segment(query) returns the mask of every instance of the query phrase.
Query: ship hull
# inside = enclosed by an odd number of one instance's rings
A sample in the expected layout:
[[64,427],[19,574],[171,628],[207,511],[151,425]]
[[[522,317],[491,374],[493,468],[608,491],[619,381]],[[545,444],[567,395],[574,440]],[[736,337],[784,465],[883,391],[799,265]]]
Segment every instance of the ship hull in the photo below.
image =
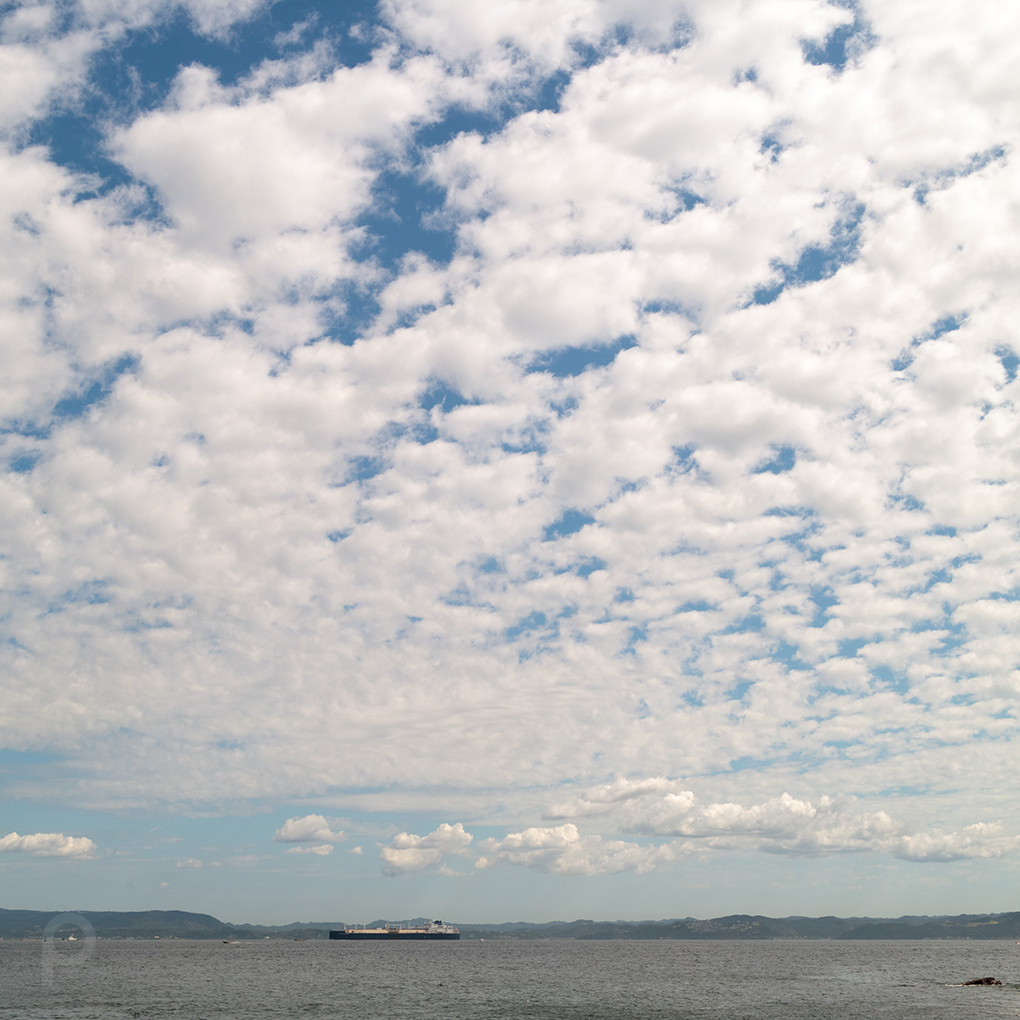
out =
[[460,934],[449,932],[405,932],[401,931],[381,932],[351,930],[347,931],[329,931],[329,940],[388,941],[405,941],[414,940],[443,941],[460,940]]

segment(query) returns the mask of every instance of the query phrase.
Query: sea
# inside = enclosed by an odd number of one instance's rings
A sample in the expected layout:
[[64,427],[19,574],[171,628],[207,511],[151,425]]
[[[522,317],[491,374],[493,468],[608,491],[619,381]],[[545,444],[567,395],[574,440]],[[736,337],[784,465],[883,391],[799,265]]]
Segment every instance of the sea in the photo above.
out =
[[[678,1020],[846,1020],[886,1018],[953,1020],[1020,1016],[1020,946],[1012,941],[594,941],[508,940],[391,943],[270,940],[229,943],[185,940],[0,941],[0,1020],[276,1020],[280,1018],[403,1020],[650,1020],[669,1017]],[[962,981],[988,976],[1000,978],[1002,986],[963,986]]]

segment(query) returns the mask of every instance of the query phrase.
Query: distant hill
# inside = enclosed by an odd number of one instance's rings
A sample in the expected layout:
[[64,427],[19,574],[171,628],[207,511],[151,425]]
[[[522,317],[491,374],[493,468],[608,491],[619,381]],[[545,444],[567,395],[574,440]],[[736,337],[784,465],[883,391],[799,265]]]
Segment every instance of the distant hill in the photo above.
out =
[[966,939],[976,940],[1007,939],[1020,940],[1020,911],[1004,914],[980,916],[965,915],[953,918],[924,919],[923,923],[883,922],[878,921],[860,925],[839,937],[846,939]]
[[[905,916],[897,919],[820,917],[771,918],[759,915],[735,915],[705,920],[690,918],[649,921],[610,921],[578,920],[570,922],[479,924],[458,924],[464,939],[523,939],[554,938],[584,940],[740,940],[801,939],[856,939],[861,940],[918,939],[1020,940],[1020,912],[996,914],[935,917]],[[208,914],[157,910],[132,912],[79,910],[100,938],[169,939],[327,939],[329,930],[344,927],[344,922],[298,922],[276,926],[226,923]],[[57,912],[0,909],[0,938],[39,938]],[[386,919],[378,919],[369,926],[384,926]],[[411,923],[427,920],[419,917]]]
[[719,940],[818,939],[1020,939],[1020,913],[994,915],[961,915],[955,918],[907,917],[895,919],[816,917],[771,918],[759,915],[735,915],[705,920],[693,919],[633,922],[598,922],[589,920],[535,925],[519,922],[502,925],[459,925],[463,938],[474,939],[568,938],[582,940],[624,939]]
[[671,921],[617,922],[601,922],[582,920],[567,923],[530,926],[521,924],[511,926],[461,927],[464,938],[568,938],[582,940],[629,939],[634,940],[755,940],[785,938],[837,938],[857,927],[862,919],[818,918],[796,918],[776,919],[762,916],[732,915],[726,917],[704,920],[690,918]]
[[[308,929],[301,925],[270,927],[228,924],[210,915],[173,910],[169,911],[158,910],[131,912],[77,910],[87,920],[100,938],[127,938],[240,939],[296,937],[293,933],[297,930],[304,937],[328,937],[329,928],[343,925],[324,923],[309,930],[315,934],[303,935]],[[0,909],[0,938],[39,938],[48,924],[59,912],[49,911],[15,910]],[[64,935],[72,931],[69,925]]]

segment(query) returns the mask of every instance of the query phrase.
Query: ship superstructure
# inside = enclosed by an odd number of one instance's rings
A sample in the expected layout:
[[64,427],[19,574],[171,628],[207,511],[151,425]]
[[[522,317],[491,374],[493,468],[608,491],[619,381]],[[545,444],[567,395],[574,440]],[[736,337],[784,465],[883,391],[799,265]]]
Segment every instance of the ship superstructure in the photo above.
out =
[[459,929],[440,920],[433,920],[421,925],[412,925],[388,924],[383,927],[370,928],[345,926],[343,930],[329,930],[329,940],[460,940]]

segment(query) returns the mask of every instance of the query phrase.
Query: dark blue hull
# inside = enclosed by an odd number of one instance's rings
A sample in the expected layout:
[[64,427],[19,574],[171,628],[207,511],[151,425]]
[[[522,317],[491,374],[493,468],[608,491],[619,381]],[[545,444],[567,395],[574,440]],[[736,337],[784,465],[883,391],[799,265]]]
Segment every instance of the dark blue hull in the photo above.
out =
[[420,940],[439,941],[460,940],[460,933],[400,932],[396,931],[383,933],[352,930],[344,931],[330,930],[329,935],[329,940],[359,940],[392,941]]

